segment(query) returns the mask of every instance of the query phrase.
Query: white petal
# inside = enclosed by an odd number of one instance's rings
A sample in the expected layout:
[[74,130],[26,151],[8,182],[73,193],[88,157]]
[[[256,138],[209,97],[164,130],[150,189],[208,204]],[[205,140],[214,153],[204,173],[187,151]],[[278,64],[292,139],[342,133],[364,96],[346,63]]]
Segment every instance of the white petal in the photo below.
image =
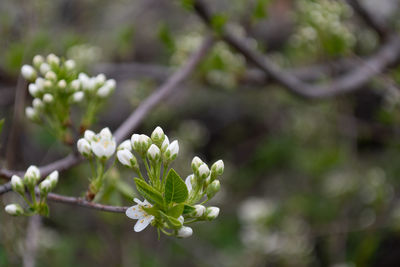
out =
[[189,194],[192,190],[192,188],[191,179],[193,175],[190,175],[186,178],[185,183],[189,192]]
[[140,209],[139,205],[134,205],[136,206],[129,207],[126,211],[126,216],[132,219],[140,219],[144,217],[145,215],[145,213]]
[[146,228],[154,218],[154,216],[148,215],[144,217],[143,217],[137,221],[137,222],[134,227],[135,232],[139,232]]
[[103,145],[98,142],[92,142],[91,145],[92,150],[94,154],[98,157],[102,157],[105,156],[105,150],[103,146]]

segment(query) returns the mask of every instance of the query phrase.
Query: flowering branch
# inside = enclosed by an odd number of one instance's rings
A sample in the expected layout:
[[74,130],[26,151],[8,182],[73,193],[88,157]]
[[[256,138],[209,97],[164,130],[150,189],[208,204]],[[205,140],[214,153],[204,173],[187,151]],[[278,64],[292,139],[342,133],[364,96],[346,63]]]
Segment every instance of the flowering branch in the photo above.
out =
[[[245,57],[248,61],[252,63],[265,73],[269,77],[276,82],[295,94],[302,97],[315,99],[320,98],[325,98],[354,91],[360,88],[374,77],[382,72],[390,66],[400,60],[400,37],[394,34],[386,39],[389,40],[372,56],[362,65],[325,85],[311,85],[299,79],[293,75],[280,69],[280,68],[265,58],[265,56],[248,46],[246,40],[238,37],[231,33],[226,27],[222,27],[219,32],[222,39]],[[209,28],[213,29],[213,16],[203,1],[199,0],[195,0],[193,6],[195,11]]]
[[[197,65],[211,47],[213,42],[213,38],[207,37],[197,52],[194,53],[189,59],[186,65],[185,65],[178,70],[163,84],[140,105],[121,125],[116,131],[115,134],[116,142],[118,143],[128,136],[130,132],[134,130],[150,111],[154,107],[165,97],[170,93],[192,73]],[[44,177],[51,173],[52,171],[57,170],[61,172],[66,170],[80,163],[83,159],[78,153],[72,153],[64,158],[39,168]],[[23,172],[4,169],[0,169],[0,176],[9,179],[15,174],[23,176]],[[0,187],[0,195],[5,193],[11,191],[11,183],[9,182]]]

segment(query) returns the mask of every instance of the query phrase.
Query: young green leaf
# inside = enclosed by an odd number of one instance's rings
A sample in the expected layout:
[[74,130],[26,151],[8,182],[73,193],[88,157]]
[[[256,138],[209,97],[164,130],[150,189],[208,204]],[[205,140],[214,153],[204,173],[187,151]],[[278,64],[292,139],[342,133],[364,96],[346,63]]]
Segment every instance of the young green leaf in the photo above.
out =
[[135,180],[136,187],[139,193],[152,204],[158,204],[159,206],[163,206],[164,204],[163,198],[160,192],[159,192],[154,188],[148,184],[144,181],[138,178],[133,179]]
[[174,217],[174,218],[178,218],[178,217],[183,214],[182,213],[184,209],[184,204],[178,204],[168,210],[168,215]]
[[172,202],[181,203],[185,201],[187,199],[188,195],[188,191],[185,183],[184,182],[176,172],[174,169],[170,169],[170,170],[167,176],[165,190],[165,200],[167,204],[171,203]]
[[195,208],[191,206],[187,205],[184,205],[184,207],[182,215],[189,214],[195,211]]
[[174,229],[178,229],[182,227],[182,223],[180,221],[173,217],[167,215],[161,211],[159,211],[159,213],[164,220],[165,220],[169,227]]

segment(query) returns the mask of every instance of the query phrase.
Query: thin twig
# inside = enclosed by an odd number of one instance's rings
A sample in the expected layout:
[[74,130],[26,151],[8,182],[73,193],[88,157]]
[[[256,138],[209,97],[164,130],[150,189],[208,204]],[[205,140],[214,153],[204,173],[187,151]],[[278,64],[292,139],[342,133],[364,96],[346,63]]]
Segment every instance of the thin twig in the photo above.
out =
[[25,248],[23,255],[23,266],[26,267],[34,267],[36,262],[36,257],[38,248],[39,238],[39,233],[41,225],[41,217],[38,215],[33,215],[33,216],[29,218],[29,221],[26,233]]
[[47,197],[47,199],[54,202],[70,204],[71,205],[75,205],[87,208],[99,210],[109,212],[120,213],[124,213],[128,207],[118,206],[105,205],[97,203],[87,201],[83,198],[72,197],[68,196],[58,195],[60,194],[49,193]]
[[[240,38],[231,33],[225,26],[220,33],[221,38],[245,57],[248,61],[252,63],[260,69],[273,80],[287,89],[291,92],[299,96],[306,98],[325,98],[354,91],[359,89],[365,84],[377,75],[381,73],[386,69],[400,60],[400,37],[397,35],[393,35],[387,38],[388,40],[381,48],[362,65],[347,73],[333,80],[329,83],[325,85],[311,85],[304,82],[290,73],[284,71],[270,61],[263,55],[249,46],[245,38]],[[194,9],[209,28],[213,29],[212,20],[212,15],[205,4],[202,0],[195,0],[194,5]]]

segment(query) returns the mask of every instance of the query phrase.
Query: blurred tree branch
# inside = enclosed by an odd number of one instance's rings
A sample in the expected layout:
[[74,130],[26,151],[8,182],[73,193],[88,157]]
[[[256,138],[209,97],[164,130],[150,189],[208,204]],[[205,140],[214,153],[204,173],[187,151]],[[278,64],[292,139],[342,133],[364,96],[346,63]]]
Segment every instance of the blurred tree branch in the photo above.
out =
[[[252,63],[265,73],[270,78],[296,95],[306,98],[316,99],[325,98],[354,91],[359,89],[374,77],[381,73],[389,67],[400,60],[400,38],[397,34],[393,34],[387,37],[387,41],[382,45],[376,53],[366,60],[364,64],[324,85],[314,85],[306,83],[290,73],[283,70],[270,61],[266,59],[264,55],[254,49],[250,48],[245,39],[235,36],[225,25],[218,31],[221,38],[245,57],[248,61]],[[194,10],[209,28],[214,29],[213,22],[213,16],[204,1],[200,0],[194,0]]]

